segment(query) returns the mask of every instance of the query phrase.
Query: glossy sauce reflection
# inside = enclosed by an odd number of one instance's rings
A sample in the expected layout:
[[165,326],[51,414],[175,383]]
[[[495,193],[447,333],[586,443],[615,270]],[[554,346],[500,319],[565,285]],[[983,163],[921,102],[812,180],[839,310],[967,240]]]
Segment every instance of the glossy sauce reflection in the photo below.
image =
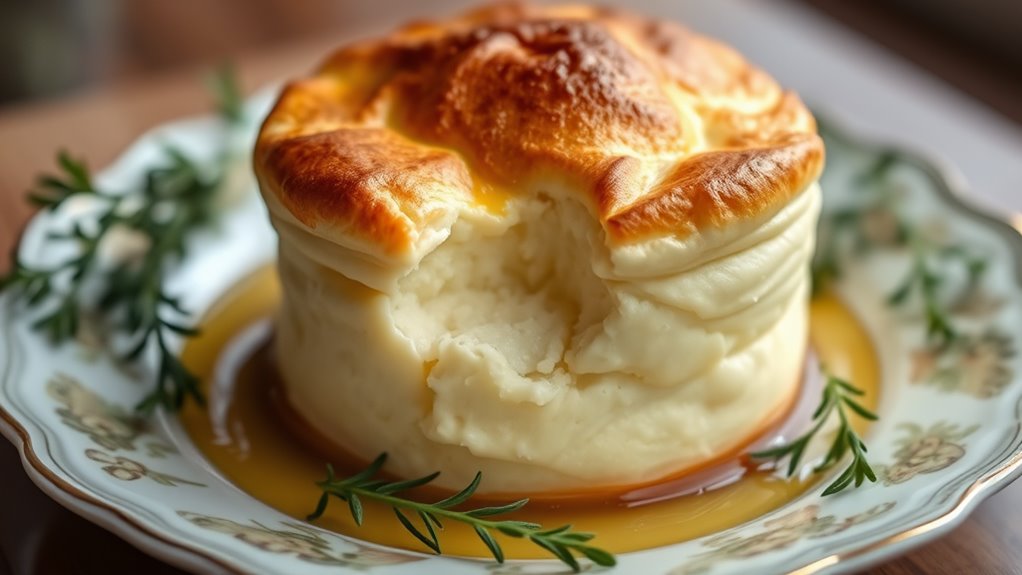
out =
[[[346,458],[289,420],[269,351],[273,314],[281,297],[273,268],[265,268],[241,284],[210,312],[202,325],[202,335],[189,343],[182,355],[186,365],[205,380],[210,401],[205,409],[190,404],[180,416],[198,449],[232,482],[258,499],[300,520],[313,509],[319,494],[314,482],[323,479],[327,459],[344,466]],[[696,538],[749,521],[788,502],[815,484],[815,480],[781,480],[768,470],[757,470],[738,453],[723,461],[677,479],[577,500],[536,501],[514,517],[551,526],[572,523],[577,529],[597,533],[595,544],[612,552],[637,550]],[[878,369],[871,343],[856,320],[833,295],[815,299],[811,309],[811,336],[813,347],[831,371],[848,377],[868,392],[864,402],[869,407],[876,406]],[[401,527],[390,510],[366,502],[366,522],[360,527],[354,525],[345,506],[338,500],[316,525],[381,544],[423,550]],[[809,362],[804,391],[788,418],[763,437],[791,436],[803,428],[820,394],[816,367]],[[470,528],[448,523],[440,539],[448,555],[489,556]],[[503,537],[501,543],[510,558],[544,558],[543,551],[524,541]],[[417,497],[439,497],[439,493],[417,493]]]

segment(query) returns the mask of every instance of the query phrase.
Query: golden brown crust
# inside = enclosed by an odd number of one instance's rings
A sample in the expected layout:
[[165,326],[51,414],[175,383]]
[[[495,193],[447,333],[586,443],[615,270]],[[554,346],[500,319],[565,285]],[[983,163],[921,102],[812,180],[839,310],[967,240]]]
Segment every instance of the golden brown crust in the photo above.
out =
[[640,200],[621,212],[606,218],[606,228],[615,237],[622,238],[646,236],[670,228],[680,237],[701,229],[721,228],[731,222],[752,218],[762,211],[783,205],[818,177],[822,161],[822,143],[816,134],[794,135],[788,141],[767,146],[704,152],[692,156],[677,164],[668,175]]
[[606,228],[612,241],[627,242],[658,235],[685,235],[701,228],[722,226],[778,208],[813,181],[822,169],[823,151],[812,117],[799,100],[727,47],[677,26],[607,9],[503,4],[482,8],[445,23],[415,23],[385,38],[352,45],[333,54],[313,77],[290,84],[263,125],[256,151],[256,167],[264,192],[274,194],[299,221],[312,228],[325,225],[394,253],[410,248],[429,219],[473,202],[472,190],[483,180],[526,193],[545,180],[570,184]]
[[472,182],[465,164],[452,152],[423,146],[405,139],[390,130],[347,128],[284,139],[268,150],[264,158],[265,175],[278,184],[278,198],[297,220],[311,228],[323,225],[341,227],[341,232],[368,237],[381,244],[385,252],[403,252],[420,231],[447,203],[471,201]]

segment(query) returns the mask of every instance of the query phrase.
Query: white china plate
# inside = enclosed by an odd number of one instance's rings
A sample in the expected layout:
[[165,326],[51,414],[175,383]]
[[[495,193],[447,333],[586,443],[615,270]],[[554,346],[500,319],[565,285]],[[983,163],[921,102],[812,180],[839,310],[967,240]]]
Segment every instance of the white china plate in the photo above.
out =
[[[869,433],[870,458],[881,481],[833,497],[820,497],[825,482],[789,504],[754,521],[707,538],[619,556],[615,572],[671,575],[849,571],[888,558],[954,528],[981,500],[1014,479],[1022,469],[1022,374],[1015,350],[1022,335],[1022,240],[1010,226],[968,208],[954,195],[939,170],[916,156],[831,133],[828,139],[828,167],[823,181],[826,213],[834,214],[883,193],[936,245],[980,255],[989,265],[978,284],[970,288],[952,258],[933,257],[934,272],[946,279],[940,288],[964,337],[943,352],[926,346],[924,319],[914,301],[896,309],[885,302],[911,265],[908,249],[891,244],[892,218],[882,210],[863,212],[845,230],[870,250],[841,250],[844,272],[835,289],[865,324],[877,347],[882,367],[880,420]],[[145,394],[149,378],[124,372],[87,338],[54,349],[31,325],[34,316],[5,293],[0,300],[0,431],[20,449],[28,475],[54,499],[165,561],[199,572],[442,574],[563,573],[568,569],[554,561],[509,562],[504,565],[389,549],[341,536],[289,518],[235,488],[204,460],[172,414],[139,422],[130,410]],[[250,177],[240,198],[224,212],[216,228],[194,238],[186,262],[173,274],[171,289],[185,295],[184,306],[199,315],[238,280],[274,259],[276,239]],[[213,155],[218,126],[211,118],[169,123],[143,137],[98,178],[106,189],[129,189],[168,141],[197,158]],[[27,263],[50,264],[68,255],[41,249],[46,232],[88,216],[88,207],[71,205],[55,214],[40,214],[27,228],[19,252]],[[892,159],[883,177],[865,182],[862,176],[884,156]],[[266,92],[249,103],[252,117],[260,117],[273,98]],[[602,571],[585,563],[587,572]]]

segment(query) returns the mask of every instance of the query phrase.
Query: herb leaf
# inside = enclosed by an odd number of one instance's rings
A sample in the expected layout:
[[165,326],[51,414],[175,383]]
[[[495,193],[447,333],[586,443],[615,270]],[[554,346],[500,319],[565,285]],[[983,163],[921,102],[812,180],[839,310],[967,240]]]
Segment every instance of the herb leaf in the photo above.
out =
[[[177,297],[164,288],[168,267],[185,255],[187,237],[210,222],[213,215],[213,201],[228,168],[222,160],[210,174],[177,148],[166,147],[162,158],[146,170],[141,186],[126,193],[113,193],[97,188],[86,165],[63,150],[56,155],[57,174],[41,176],[27,198],[45,210],[56,211],[74,196],[88,199],[97,210],[96,222],[75,222],[69,231],[49,234],[48,242],[74,242],[78,254],[49,268],[31,266],[15,256],[12,270],[0,280],[0,291],[12,290],[17,298],[24,299],[29,307],[48,309],[33,325],[57,344],[77,336],[82,312],[94,312],[107,328],[121,332],[134,342],[122,359],[134,362],[154,346],[159,357],[154,390],[139,403],[137,410],[148,413],[159,406],[178,410],[188,398],[203,402],[196,377],[187,370],[169,347],[172,335],[191,337],[198,332],[183,321],[186,314]],[[217,81],[218,107],[230,130],[238,130],[243,118],[240,94],[233,78],[221,73]],[[110,266],[99,263],[101,247],[118,230],[132,234],[145,252]],[[95,283],[99,289],[99,299],[84,296],[84,284]],[[224,138],[225,152],[229,137]]]
[[229,63],[224,63],[209,77],[208,84],[210,90],[214,97],[216,108],[220,116],[230,124],[241,124],[244,120],[244,103],[238,77],[233,65]]
[[813,426],[802,435],[789,443],[750,454],[753,459],[778,461],[788,457],[787,476],[793,475],[798,468],[805,450],[810,442],[823,427],[826,421],[834,414],[839,418],[839,428],[829,449],[822,462],[813,469],[817,474],[839,463],[849,451],[853,458],[848,467],[823,492],[824,496],[835,494],[852,485],[858,487],[866,481],[875,482],[877,477],[867,461],[867,446],[850,425],[848,409],[864,419],[873,421],[877,419],[876,415],[857,401],[855,397],[862,396],[865,392],[842,379],[828,374],[820,404],[813,415]]
[[886,298],[889,306],[908,306],[916,293],[924,313],[927,341],[939,348],[946,348],[961,337],[952,317],[951,307],[942,296],[944,279],[941,274],[944,268],[936,263],[957,264],[965,273],[968,283],[967,289],[972,289],[985,275],[988,265],[985,258],[958,244],[950,244],[929,238],[922,227],[905,215],[896,187],[889,182],[889,174],[901,160],[897,152],[889,151],[879,155],[874,162],[860,173],[854,182],[861,187],[862,199],[856,204],[824,215],[821,222],[818,246],[812,265],[813,293],[818,293],[829,281],[840,277],[842,270],[841,246],[850,244],[852,255],[861,254],[882,245],[909,249],[910,267],[904,278]]
[[[390,506],[406,530],[435,553],[440,554],[441,548],[436,529],[442,529],[440,517],[472,526],[477,535],[498,563],[504,563],[504,552],[492,532],[496,531],[511,537],[527,539],[546,550],[577,572],[582,569],[573,553],[579,554],[602,566],[616,565],[616,558],[610,552],[585,544],[595,536],[589,533],[571,531],[571,525],[545,530],[538,524],[513,520],[494,520],[485,518],[518,510],[529,502],[525,499],[499,506],[484,507],[462,511],[450,509],[469,500],[480,484],[482,476],[479,472],[469,485],[454,495],[433,503],[426,503],[400,497],[396,493],[430,483],[437,477],[438,473],[407,481],[391,482],[375,479],[386,460],[386,454],[381,454],[365,470],[345,479],[336,479],[332,467],[327,466],[327,478],[317,484],[323,492],[314,511],[308,518],[312,522],[325,512],[330,497],[335,497],[348,502],[350,511],[357,524],[361,525],[363,511],[361,500],[373,500]],[[404,511],[415,512],[423,526],[419,528]]]

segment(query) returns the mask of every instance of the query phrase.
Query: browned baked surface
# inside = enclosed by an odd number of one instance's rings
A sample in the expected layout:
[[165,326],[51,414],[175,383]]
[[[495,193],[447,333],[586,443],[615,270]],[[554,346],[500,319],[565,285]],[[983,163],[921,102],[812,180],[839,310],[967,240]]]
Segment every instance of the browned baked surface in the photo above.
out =
[[289,83],[261,130],[254,160],[264,193],[273,195],[299,221],[322,235],[346,235],[392,254],[407,251],[430,221],[473,202],[480,179],[519,193],[535,191],[537,183],[552,182],[576,190],[607,231],[611,242],[624,243],[667,234],[683,236],[696,230],[723,226],[778,209],[820,175],[824,152],[812,117],[800,101],[728,47],[668,22],[653,21],[611,9],[577,6],[557,7],[505,4],[486,7],[447,21],[412,24],[384,38],[351,45],[330,56],[313,77]]

